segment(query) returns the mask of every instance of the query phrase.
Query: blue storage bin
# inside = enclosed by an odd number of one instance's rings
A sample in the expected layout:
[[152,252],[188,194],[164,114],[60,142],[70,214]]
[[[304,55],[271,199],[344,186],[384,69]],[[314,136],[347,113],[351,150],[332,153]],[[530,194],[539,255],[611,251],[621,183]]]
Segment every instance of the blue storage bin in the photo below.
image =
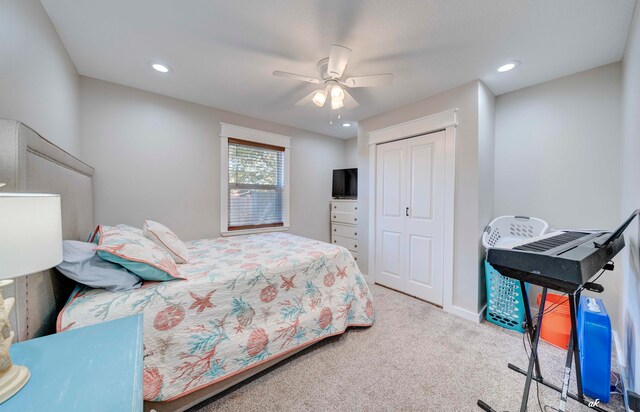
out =
[[583,296],[580,300],[578,315],[578,332],[583,388],[584,394],[605,403],[610,400],[611,345],[612,339],[611,322],[601,299]]
[[[524,330],[522,326],[525,319],[525,309],[519,281],[503,276],[485,260],[484,264],[486,280],[487,304],[486,320],[490,322],[511,330],[514,330],[523,334]],[[528,283],[524,287],[528,290]]]

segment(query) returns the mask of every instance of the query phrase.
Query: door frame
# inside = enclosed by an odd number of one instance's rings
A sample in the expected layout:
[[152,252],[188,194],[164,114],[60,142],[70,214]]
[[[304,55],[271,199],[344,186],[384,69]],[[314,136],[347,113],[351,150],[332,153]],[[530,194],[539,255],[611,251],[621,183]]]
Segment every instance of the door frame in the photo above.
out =
[[376,180],[377,170],[377,145],[440,131],[445,131],[445,200],[444,232],[443,293],[443,309],[448,312],[455,312],[453,304],[453,272],[455,185],[455,131],[457,124],[456,117],[459,109],[457,108],[372,131],[368,133],[369,157],[369,211],[368,256],[369,278],[371,283],[375,283],[376,220],[376,210],[377,184]]

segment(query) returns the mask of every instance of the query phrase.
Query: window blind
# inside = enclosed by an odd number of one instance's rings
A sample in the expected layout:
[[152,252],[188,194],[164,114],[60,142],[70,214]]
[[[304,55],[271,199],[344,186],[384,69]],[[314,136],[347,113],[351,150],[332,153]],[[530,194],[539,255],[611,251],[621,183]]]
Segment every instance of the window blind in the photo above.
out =
[[229,159],[228,204],[228,230],[237,230],[283,226],[284,222],[285,156],[283,147],[269,145],[229,138],[228,141]]

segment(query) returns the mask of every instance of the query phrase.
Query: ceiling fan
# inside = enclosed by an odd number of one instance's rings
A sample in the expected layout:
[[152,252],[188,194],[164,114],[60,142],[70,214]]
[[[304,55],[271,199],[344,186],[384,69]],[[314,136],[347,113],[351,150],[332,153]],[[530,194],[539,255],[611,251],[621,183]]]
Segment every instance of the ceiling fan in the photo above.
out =
[[339,109],[343,107],[350,109],[357,107],[358,103],[347,90],[347,88],[370,87],[382,86],[390,84],[393,80],[393,75],[389,73],[350,77],[342,79],[343,74],[349,60],[352,50],[346,47],[338,45],[332,45],[330,49],[330,55],[316,63],[321,78],[310,77],[281,71],[274,71],[272,75],[283,77],[315,84],[322,84],[321,88],[314,91],[296,103],[297,106],[306,104],[312,102],[319,107],[323,107],[329,96],[332,110]]

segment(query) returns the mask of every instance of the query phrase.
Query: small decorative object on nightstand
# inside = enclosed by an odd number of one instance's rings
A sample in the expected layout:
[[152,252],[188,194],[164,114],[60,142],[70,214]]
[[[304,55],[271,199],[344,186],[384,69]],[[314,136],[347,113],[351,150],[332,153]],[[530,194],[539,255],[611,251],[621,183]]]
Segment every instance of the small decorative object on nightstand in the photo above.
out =
[[[16,193],[0,193],[0,279],[9,279],[39,272],[55,266],[62,261],[62,233],[60,195]],[[14,334],[9,325],[8,316],[15,302],[14,298],[3,299],[0,291],[0,403],[4,402],[23,388],[30,378],[29,370],[24,366],[13,365],[9,353],[9,349],[14,338]],[[0,280],[0,289],[11,284],[13,280]]]
[[331,213],[330,217],[331,227],[331,243],[345,247],[350,251],[356,261],[358,260],[358,207],[357,200],[353,199],[335,199],[330,202]]

